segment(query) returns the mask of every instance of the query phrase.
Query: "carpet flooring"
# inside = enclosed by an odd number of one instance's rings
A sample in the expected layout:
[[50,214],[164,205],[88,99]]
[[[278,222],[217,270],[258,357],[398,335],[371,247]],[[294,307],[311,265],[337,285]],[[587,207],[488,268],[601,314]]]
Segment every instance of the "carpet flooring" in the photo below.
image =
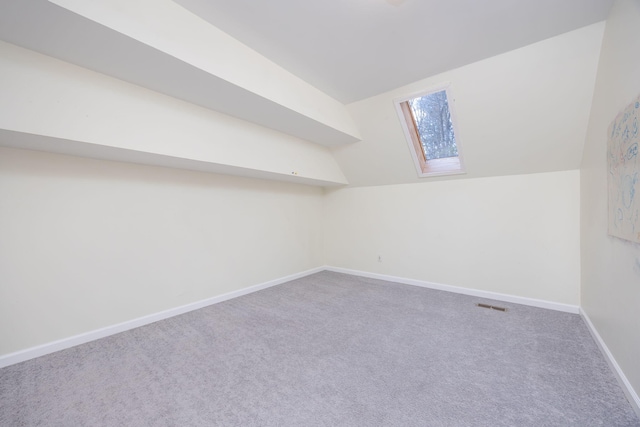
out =
[[[0,426],[543,426],[640,426],[637,418],[580,317],[576,315],[330,272],[323,272],[133,330],[1,369],[0,374]],[[506,312],[476,307],[476,302],[508,307]]]

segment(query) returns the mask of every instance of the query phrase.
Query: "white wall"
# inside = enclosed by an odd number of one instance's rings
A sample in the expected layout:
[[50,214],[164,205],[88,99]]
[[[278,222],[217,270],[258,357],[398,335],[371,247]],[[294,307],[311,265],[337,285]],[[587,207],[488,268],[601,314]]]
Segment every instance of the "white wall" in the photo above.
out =
[[82,158],[0,147],[0,355],[75,335],[317,267],[323,265],[321,228],[322,188]]
[[[607,21],[581,170],[581,199],[582,283],[581,290],[582,306],[636,392],[640,392],[640,245],[607,236],[607,170],[606,155],[607,129],[618,113],[640,94],[640,3],[636,0],[621,0],[616,2]],[[636,188],[636,194],[640,193],[640,188]]]
[[324,229],[326,264],[333,266],[480,290],[489,291],[574,305],[579,305],[579,171],[562,172],[384,186],[347,188],[328,192],[325,202]]
[[579,168],[591,103],[604,24],[599,23],[432,77],[347,106],[361,130],[362,141],[332,150],[350,185],[358,186],[399,184],[419,181],[393,102],[395,98],[411,95],[450,81],[453,97],[450,101],[457,113],[458,135],[468,173],[455,179],[570,170]]

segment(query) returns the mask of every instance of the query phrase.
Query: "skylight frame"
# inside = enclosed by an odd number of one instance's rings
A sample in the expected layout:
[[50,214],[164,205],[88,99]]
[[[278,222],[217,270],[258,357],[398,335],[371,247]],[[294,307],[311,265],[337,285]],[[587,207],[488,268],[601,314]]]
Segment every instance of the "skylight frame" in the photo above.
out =
[[[418,177],[422,178],[427,177],[465,174],[466,170],[464,165],[462,145],[458,125],[458,118],[455,109],[455,99],[452,93],[451,84],[447,82],[413,94],[394,99],[395,106],[401,126],[417,171]],[[458,156],[438,159],[426,159],[411,110],[408,106],[408,101],[442,91],[445,92],[453,129]]]

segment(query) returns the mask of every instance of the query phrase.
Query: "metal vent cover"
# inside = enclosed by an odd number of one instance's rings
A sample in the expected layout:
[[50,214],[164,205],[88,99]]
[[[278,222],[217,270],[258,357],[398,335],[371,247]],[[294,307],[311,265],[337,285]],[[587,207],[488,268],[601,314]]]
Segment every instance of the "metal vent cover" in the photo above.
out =
[[503,312],[507,312],[507,308],[503,307],[495,306],[487,304],[479,303],[477,303],[476,306],[483,308],[491,309]]

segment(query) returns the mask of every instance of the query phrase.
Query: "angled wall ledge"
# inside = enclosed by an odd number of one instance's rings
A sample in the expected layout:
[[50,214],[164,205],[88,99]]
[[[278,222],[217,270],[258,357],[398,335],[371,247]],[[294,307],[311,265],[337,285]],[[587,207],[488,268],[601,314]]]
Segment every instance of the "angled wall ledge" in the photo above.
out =
[[347,181],[334,181],[325,179],[302,176],[298,174],[274,172],[266,170],[260,170],[199,160],[139,151],[129,149],[50,137],[0,129],[0,147],[4,147],[57,153],[89,158],[179,169],[210,173],[239,176],[248,178],[263,179],[315,186],[326,187],[334,187],[347,184]]
[[322,145],[333,146],[348,144],[360,140],[359,131],[344,105],[296,77],[180,6],[169,0],[104,0],[93,2],[69,0],[30,0],[7,5],[0,19],[0,39],[180,99]]
[[7,43],[0,42],[0,131],[0,145],[88,157],[284,181],[323,186],[341,185],[348,183],[328,148],[287,134],[186,102]]

